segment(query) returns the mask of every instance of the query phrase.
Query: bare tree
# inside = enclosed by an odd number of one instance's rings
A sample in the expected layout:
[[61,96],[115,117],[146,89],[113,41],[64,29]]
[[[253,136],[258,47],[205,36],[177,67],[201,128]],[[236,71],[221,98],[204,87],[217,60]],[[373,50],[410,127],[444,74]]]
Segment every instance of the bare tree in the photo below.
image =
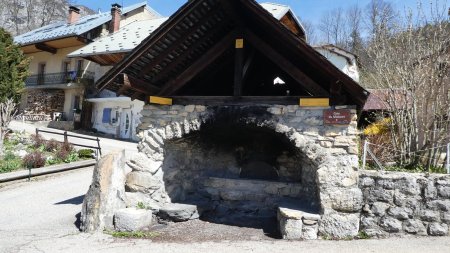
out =
[[17,106],[15,102],[11,99],[7,99],[5,102],[1,102],[0,105],[0,157],[2,157],[4,153],[3,144],[5,136],[8,131],[8,128],[10,123],[16,114],[17,112]]
[[311,45],[315,45],[317,42],[318,38],[316,33],[316,29],[313,23],[308,20],[300,19],[300,21],[302,25],[305,30],[306,36],[309,44]]
[[365,83],[370,83],[373,87],[386,89],[388,95],[385,102],[390,108],[388,113],[391,119],[391,144],[399,164],[415,166],[421,164],[430,168],[437,165],[441,152],[440,147],[450,142],[450,24],[445,18],[431,14],[432,19],[428,20],[421,19],[411,14],[404,18],[405,22],[395,28],[387,26],[387,21],[390,17],[389,11],[383,11],[372,20],[376,34],[368,47],[368,53],[374,66],[366,76]]
[[322,17],[320,21],[319,28],[326,43],[330,43],[338,46],[345,47],[348,36],[346,29],[346,21],[344,11],[342,8],[338,8],[326,13]]
[[371,0],[367,7],[367,15],[366,24],[367,28],[371,35],[372,39],[376,40],[380,36],[384,36],[390,33],[394,29],[395,23],[397,20],[398,13],[396,13],[392,4],[393,3],[383,0]]

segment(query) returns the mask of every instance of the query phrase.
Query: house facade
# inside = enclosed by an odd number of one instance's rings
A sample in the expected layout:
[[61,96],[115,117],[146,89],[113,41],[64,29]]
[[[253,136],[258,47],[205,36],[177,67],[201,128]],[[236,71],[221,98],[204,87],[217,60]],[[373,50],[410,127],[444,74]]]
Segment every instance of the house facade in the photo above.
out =
[[96,82],[108,69],[92,61],[80,57],[68,58],[69,54],[103,37],[117,32],[123,26],[138,20],[158,18],[162,16],[147,6],[146,1],[123,8],[117,4],[112,5],[111,13],[100,13],[81,17],[79,9],[73,6],[69,8],[67,21],[57,22],[15,37],[15,42],[20,45],[26,56],[31,57],[30,70],[30,75],[26,82],[26,86],[23,93],[20,110],[25,119],[29,118],[47,121],[53,120],[72,121],[80,120],[78,116],[83,108],[83,102],[88,95],[96,90],[92,88]]

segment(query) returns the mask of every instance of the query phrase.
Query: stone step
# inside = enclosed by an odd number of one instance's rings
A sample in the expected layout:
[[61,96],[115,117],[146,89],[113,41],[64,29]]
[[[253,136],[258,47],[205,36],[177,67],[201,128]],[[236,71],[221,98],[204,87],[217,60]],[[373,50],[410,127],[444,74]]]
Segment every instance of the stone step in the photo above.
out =
[[310,208],[306,208],[300,203],[290,202],[281,204],[278,208],[277,216],[279,224],[279,228],[283,239],[295,240],[298,239],[305,239],[310,240],[317,239],[318,228],[318,224],[320,220],[321,216],[317,212],[313,212]]
[[158,216],[164,219],[173,221],[177,222],[181,222],[191,220],[197,219],[199,218],[199,214],[196,205],[183,204],[175,203],[167,203],[161,207],[158,213]]

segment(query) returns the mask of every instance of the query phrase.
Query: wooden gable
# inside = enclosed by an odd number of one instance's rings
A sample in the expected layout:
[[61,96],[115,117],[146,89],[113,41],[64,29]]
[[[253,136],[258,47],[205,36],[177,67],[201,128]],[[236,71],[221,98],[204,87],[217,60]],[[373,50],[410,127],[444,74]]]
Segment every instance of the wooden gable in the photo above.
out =
[[[159,28],[102,78],[97,83],[98,89],[108,89],[120,94],[147,101],[148,96],[174,97],[181,101],[187,97],[215,97],[240,99],[253,98],[247,101],[260,101],[254,97],[276,98],[273,103],[297,103],[299,97],[320,97],[330,98],[332,105],[357,105],[361,108],[367,98],[368,92],[329,62],[304,41],[304,35],[295,33],[273,17],[257,3],[252,0],[192,0],[187,3]],[[276,79],[284,81],[276,83]]]

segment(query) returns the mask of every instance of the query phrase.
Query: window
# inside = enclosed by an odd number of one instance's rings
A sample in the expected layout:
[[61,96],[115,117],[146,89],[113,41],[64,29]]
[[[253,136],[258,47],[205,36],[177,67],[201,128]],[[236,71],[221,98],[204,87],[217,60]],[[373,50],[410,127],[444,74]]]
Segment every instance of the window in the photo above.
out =
[[43,85],[45,82],[46,63],[39,63],[38,68],[38,85]]
[[80,108],[80,96],[75,96],[74,99],[74,109],[75,109],[79,110]]
[[65,60],[64,62],[63,60],[62,67],[62,73],[64,73],[64,78],[66,81],[70,81],[71,79],[70,71],[71,67],[71,62],[69,60]]
[[76,71],[77,73],[77,77],[81,77],[83,73],[84,61],[82,60],[78,60],[77,63]]

